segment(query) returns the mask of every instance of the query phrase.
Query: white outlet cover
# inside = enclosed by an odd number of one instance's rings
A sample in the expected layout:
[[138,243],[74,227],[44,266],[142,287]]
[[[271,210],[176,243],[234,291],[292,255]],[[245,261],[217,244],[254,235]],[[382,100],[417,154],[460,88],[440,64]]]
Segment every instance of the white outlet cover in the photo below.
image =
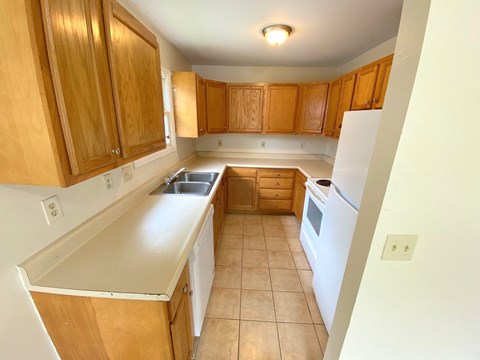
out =
[[134,178],[133,169],[132,165],[128,165],[122,168],[122,174],[124,182],[126,182],[131,180]]
[[382,260],[399,261],[410,261],[412,257],[417,241],[419,235],[413,234],[388,234],[387,237],[382,257]]
[[106,190],[109,191],[113,190],[114,186],[113,177],[111,173],[108,173],[104,175],[103,176],[104,185]]
[[48,224],[50,225],[63,217],[63,211],[61,207],[59,199],[57,195],[56,195],[41,201],[41,204]]
[[264,140],[262,141],[261,142],[261,148],[265,148],[266,146],[266,141]]

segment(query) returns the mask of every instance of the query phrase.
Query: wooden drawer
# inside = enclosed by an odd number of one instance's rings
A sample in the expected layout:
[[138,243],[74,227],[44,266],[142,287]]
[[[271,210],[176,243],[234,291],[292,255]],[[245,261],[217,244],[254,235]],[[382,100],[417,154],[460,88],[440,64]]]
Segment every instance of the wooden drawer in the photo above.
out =
[[260,169],[260,175],[261,177],[280,178],[293,178],[295,173],[295,170],[285,169]]
[[259,198],[262,199],[266,199],[285,200],[291,200],[292,198],[293,192],[292,190],[274,189],[260,189],[259,192]]
[[287,211],[291,211],[292,203],[292,201],[288,200],[270,200],[260,199],[259,202],[259,209],[262,210],[268,210]]
[[237,168],[231,167],[233,168],[228,168],[227,173],[228,176],[232,176],[251,177],[256,177],[257,175],[257,169],[255,168]]
[[178,307],[181,301],[182,295],[184,294],[183,290],[186,285],[187,287],[187,291],[190,291],[189,286],[189,272],[188,263],[187,263],[180,277],[174,292],[171,299],[168,303],[168,309],[170,320],[174,319]]
[[293,187],[294,179],[292,178],[260,178],[260,188],[263,189],[287,189],[291,190]]

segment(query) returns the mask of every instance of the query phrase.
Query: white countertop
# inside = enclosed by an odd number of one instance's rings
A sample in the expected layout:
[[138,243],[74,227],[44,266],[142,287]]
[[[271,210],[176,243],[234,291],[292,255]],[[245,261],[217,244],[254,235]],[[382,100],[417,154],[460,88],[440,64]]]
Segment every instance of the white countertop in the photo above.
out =
[[[67,257],[30,283],[31,290],[47,291],[54,288],[56,293],[75,294],[75,291],[88,292],[87,296],[95,296],[95,292],[108,293],[113,297],[126,297],[130,294],[146,295],[147,300],[152,294],[156,300],[170,300],[177,282],[210,208],[211,202],[223,174],[227,166],[286,168],[297,168],[308,177],[330,177],[333,166],[320,160],[237,158],[198,157],[186,165],[189,170],[220,172],[219,179],[208,196],[152,195],[147,194]],[[29,276],[28,265],[20,265]]]

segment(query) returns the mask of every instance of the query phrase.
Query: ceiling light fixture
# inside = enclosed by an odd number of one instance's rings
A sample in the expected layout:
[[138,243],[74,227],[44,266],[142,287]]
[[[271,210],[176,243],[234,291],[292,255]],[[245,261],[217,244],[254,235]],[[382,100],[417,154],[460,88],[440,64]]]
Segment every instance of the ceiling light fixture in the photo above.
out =
[[269,43],[276,46],[282,44],[286,40],[293,30],[291,26],[280,24],[271,25],[266,27],[261,30],[263,35]]

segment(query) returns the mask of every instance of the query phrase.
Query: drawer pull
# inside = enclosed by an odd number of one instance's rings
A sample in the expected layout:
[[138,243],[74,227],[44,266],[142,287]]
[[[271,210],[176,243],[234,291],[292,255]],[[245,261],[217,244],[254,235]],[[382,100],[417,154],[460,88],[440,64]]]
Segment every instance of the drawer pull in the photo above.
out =
[[278,197],[280,195],[278,193],[274,193],[274,196]]

